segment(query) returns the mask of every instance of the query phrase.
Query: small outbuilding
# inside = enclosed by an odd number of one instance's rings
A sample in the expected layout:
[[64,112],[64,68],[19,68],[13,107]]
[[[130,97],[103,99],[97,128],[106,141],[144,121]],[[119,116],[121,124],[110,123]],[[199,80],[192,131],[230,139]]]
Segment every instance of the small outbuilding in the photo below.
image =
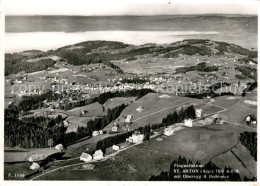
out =
[[111,130],[113,132],[117,132],[118,130],[118,126],[116,125],[114,125]]
[[145,109],[144,108],[143,106],[139,106],[136,110],[137,112],[141,112]]
[[164,135],[169,136],[173,135],[174,131],[174,128],[171,126],[170,126],[164,129]]
[[192,126],[193,122],[192,124],[193,120],[191,119],[185,119],[184,122],[184,126],[188,127],[192,127]]
[[83,152],[80,157],[80,161],[83,161],[88,162],[92,160],[92,156],[90,154],[86,153]]
[[93,138],[95,136],[97,136],[99,135],[99,131],[94,131],[92,134]]
[[132,115],[127,115],[126,119],[125,120],[126,123],[130,123],[132,121],[133,117]]
[[63,149],[63,145],[61,144],[59,144],[55,146],[55,149],[59,150],[57,151],[62,151]]
[[33,163],[30,167],[31,170],[36,170],[40,169],[40,165],[37,163]]
[[93,159],[96,160],[102,159],[104,156],[102,151],[100,150],[99,150],[95,151],[95,153],[93,155]]
[[113,144],[112,149],[117,151],[118,150],[120,149],[120,146],[116,145],[114,145]]
[[196,115],[196,118],[198,118],[202,117],[202,109],[196,109],[195,111]]

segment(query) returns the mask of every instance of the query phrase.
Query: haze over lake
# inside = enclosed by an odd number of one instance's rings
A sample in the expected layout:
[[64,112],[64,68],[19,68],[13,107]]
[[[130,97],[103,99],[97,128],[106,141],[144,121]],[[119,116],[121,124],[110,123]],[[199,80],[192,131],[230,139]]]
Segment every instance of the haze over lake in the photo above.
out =
[[173,42],[185,39],[209,39],[228,42],[240,45],[247,48],[257,48],[257,16],[221,15],[200,15],[178,16],[174,15],[172,16],[95,16],[91,17],[87,16],[6,16],[6,33],[5,44],[6,52],[17,52],[34,49],[45,50],[53,49],[67,45],[89,40],[101,40],[120,41],[131,44],[159,43],[160,44]]

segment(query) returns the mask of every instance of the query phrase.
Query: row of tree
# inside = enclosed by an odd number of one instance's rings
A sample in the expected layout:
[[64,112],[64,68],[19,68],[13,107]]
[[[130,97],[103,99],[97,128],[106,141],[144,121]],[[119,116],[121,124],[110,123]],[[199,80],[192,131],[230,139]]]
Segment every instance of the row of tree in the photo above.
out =
[[172,124],[181,122],[185,119],[191,118],[189,119],[194,119],[196,118],[196,114],[195,109],[193,105],[188,106],[186,109],[183,108],[183,106],[179,112],[176,111],[167,115],[164,119],[163,117],[162,124],[163,124],[167,126],[167,125],[171,125]]
[[128,133],[124,133],[108,137],[104,139],[98,141],[96,145],[96,150],[97,150],[101,149],[105,154],[105,150],[109,147],[113,146],[114,144],[118,144],[124,142],[125,142],[126,138],[127,138],[132,135],[132,132],[126,132]]
[[139,99],[149,93],[154,93],[154,91],[150,89],[144,89],[136,90],[138,89],[135,89],[131,90],[125,90],[112,92],[108,92],[101,94],[97,97],[94,100],[95,103],[96,101],[100,103],[100,104],[104,104],[108,99],[116,97],[137,97],[137,99]]
[[247,82],[247,86],[243,91],[242,96],[244,97],[245,96],[247,92],[251,92],[252,91],[256,88],[257,88],[257,82],[253,82],[251,83],[250,81],[248,84]]

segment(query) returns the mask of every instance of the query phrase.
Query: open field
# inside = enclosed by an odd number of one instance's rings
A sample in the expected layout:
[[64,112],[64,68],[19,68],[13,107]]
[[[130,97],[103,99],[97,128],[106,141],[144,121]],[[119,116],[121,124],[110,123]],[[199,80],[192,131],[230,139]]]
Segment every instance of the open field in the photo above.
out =
[[112,109],[122,104],[131,104],[131,102],[135,101],[136,98],[134,97],[114,97],[116,98],[108,99],[103,105],[106,109],[107,110],[108,108]]
[[85,115],[89,117],[96,116],[102,116],[106,115],[106,112],[102,110],[102,105],[100,105],[97,101],[96,103],[90,104],[85,106],[73,108],[73,109],[66,111],[68,114],[69,116],[70,114],[75,116],[75,115],[79,116],[81,115],[81,111],[84,110],[88,112]]
[[[117,118],[118,123],[122,129],[125,129],[124,122],[126,116],[128,115],[132,115],[133,117],[133,123],[128,127],[131,129],[136,129],[142,126],[143,126],[155,123],[159,123],[162,121],[163,117],[167,116],[168,114],[174,112],[176,108],[182,105],[192,104],[192,102],[198,102],[196,101],[198,100],[189,98],[183,97],[170,96],[169,98],[160,98],[159,96],[164,95],[162,94],[154,93],[150,93],[140,99],[136,100],[135,102],[124,109],[118,119]],[[113,122],[107,126],[103,129],[109,131],[113,125]],[[136,109],[141,106],[145,109],[141,112],[137,112]]]
[[242,98],[243,97],[237,96],[222,96],[214,98],[215,102],[212,104],[226,108],[231,107],[233,105],[238,103]]
[[239,171],[241,179],[245,178],[243,177],[245,176],[250,179],[257,176],[256,173],[256,162],[252,156],[251,156],[249,151],[240,143],[238,143],[237,146],[226,152],[212,159],[212,162],[221,168],[229,167],[229,166]]
[[232,106],[227,109],[227,111],[221,112],[219,116],[225,121],[233,123],[236,123],[246,125],[246,123],[245,119],[247,116],[252,114],[256,116],[257,114],[257,107],[252,105],[246,104],[245,103],[241,101],[240,103],[232,105]]
[[60,152],[57,149],[53,148],[38,148],[36,149],[30,149],[27,151],[15,151],[13,152],[9,150],[7,150],[9,151],[4,153],[4,162],[9,163],[16,162],[20,162],[29,161],[29,158],[30,156],[38,153],[39,154],[44,154],[46,158],[47,157],[51,155]]
[[196,105],[195,108],[198,109],[202,109],[202,117],[218,112],[223,110],[223,108],[218,107],[212,104],[208,104],[202,103],[203,104]]

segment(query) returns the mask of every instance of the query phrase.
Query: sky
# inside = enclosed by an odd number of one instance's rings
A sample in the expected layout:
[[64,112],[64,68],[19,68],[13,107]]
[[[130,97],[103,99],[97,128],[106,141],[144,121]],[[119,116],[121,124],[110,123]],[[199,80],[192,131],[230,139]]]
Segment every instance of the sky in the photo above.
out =
[[[76,15],[91,16],[114,15],[165,15],[188,14],[257,14],[257,7],[255,4],[255,0],[217,0],[215,4],[208,4],[209,0],[199,0],[152,0],[5,0],[5,11],[6,15]],[[229,3],[224,5],[223,2]]]

